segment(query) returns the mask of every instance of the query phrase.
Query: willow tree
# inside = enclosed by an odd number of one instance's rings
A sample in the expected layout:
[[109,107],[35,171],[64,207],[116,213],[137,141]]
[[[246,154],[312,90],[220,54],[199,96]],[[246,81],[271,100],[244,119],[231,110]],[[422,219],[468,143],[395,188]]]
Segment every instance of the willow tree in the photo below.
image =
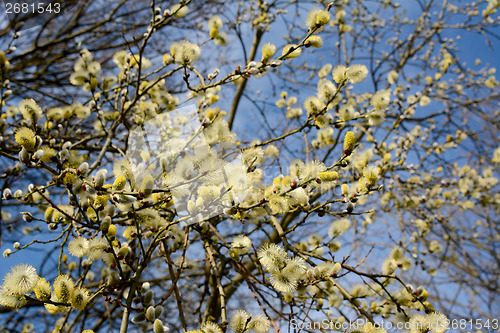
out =
[[[6,273],[0,292],[2,330],[71,332],[136,331],[264,332],[294,329],[372,332],[403,328],[412,332],[491,330],[498,329],[498,214],[499,210],[498,173],[500,158],[497,130],[499,92],[494,67],[484,62],[497,37],[499,1],[418,1],[401,4],[388,0],[371,2],[342,0],[330,3],[302,1],[196,2],[91,2],[70,7],[64,15],[49,17],[39,26],[27,31],[2,30],[5,48],[0,52],[2,201],[3,261],[17,261]],[[478,54],[471,55],[462,39],[473,42]],[[30,249],[36,249],[38,264],[26,256]]]

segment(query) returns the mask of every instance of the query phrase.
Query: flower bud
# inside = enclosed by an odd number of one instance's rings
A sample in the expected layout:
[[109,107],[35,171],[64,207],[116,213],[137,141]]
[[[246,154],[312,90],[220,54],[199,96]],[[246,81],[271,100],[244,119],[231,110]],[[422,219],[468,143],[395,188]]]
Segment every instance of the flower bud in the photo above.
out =
[[73,186],[73,190],[75,194],[79,194],[83,191],[82,186],[83,188],[83,181],[81,179],[77,178],[74,181]]
[[24,221],[28,222],[32,222],[33,220],[33,216],[30,214],[32,213],[26,212],[21,213],[23,214],[22,217]]
[[342,267],[340,263],[336,262],[338,263],[335,263],[332,269],[331,274],[333,275],[337,275],[340,271]]
[[180,18],[184,17],[188,14],[188,10],[189,11],[187,6],[180,4],[176,4],[172,6],[170,10],[171,15],[176,18]]
[[108,216],[107,216],[101,221],[100,228],[100,229],[107,232],[107,231],[111,224],[111,218]]
[[239,253],[234,249],[232,248],[230,249],[229,250],[229,254],[235,261],[239,261],[240,259]]
[[23,116],[23,117],[26,121],[31,122],[36,125],[37,120],[43,115],[43,111],[42,110],[33,99],[25,99],[20,102],[19,103],[19,110]]
[[163,59],[163,64],[166,66],[172,63],[173,62],[173,58],[169,53],[165,53],[167,54],[164,54]]
[[330,250],[330,251],[334,252],[338,251],[341,247],[341,243],[339,241],[335,240],[334,240],[328,244],[328,246]]
[[319,178],[324,181],[334,181],[340,178],[338,172],[334,171],[324,171],[326,172],[322,172],[319,174]]
[[6,200],[11,199],[12,197],[12,193],[10,189],[9,188],[5,188],[3,192],[3,199]]
[[152,192],[154,185],[154,178],[150,175],[149,174],[145,176],[142,182],[141,190],[144,196],[147,196],[152,193]]
[[56,279],[53,285],[54,289],[54,291],[59,301],[64,303],[69,302],[72,296],[74,289],[74,283],[72,279],[68,276],[66,275],[59,275]]
[[274,44],[270,43],[266,43],[262,48],[262,62],[264,63],[268,61],[274,55],[276,51],[276,48]]
[[354,204],[352,202],[348,202],[347,205],[346,210],[348,213],[352,213],[354,209]]
[[102,188],[105,183],[107,174],[107,170],[103,169],[102,169],[97,172],[95,177],[94,178],[95,184],[95,188],[97,189]]
[[321,37],[316,35],[312,35],[314,36],[310,36],[305,42],[304,45],[307,47],[312,47],[319,48],[323,46],[323,41]]
[[46,221],[51,221],[54,213],[54,208],[51,206],[50,206],[46,209],[44,217]]
[[117,191],[121,190],[125,187],[126,183],[126,178],[124,176],[120,176],[114,181],[112,189]]
[[64,143],[62,147],[62,149],[70,149],[72,144],[70,141],[68,141]]
[[17,143],[23,147],[26,151],[33,152],[36,146],[36,143],[35,134],[32,129],[25,127],[21,127],[17,132],[15,136],[15,139]]
[[324,110],[325,106],[324,102],[319,99],[319,98],[315,96],[311,96],[306,99],[304,103],[304,107],[306,108],[308,115],[309,116],[317,115],[321,113]]
[[165,331],[165,330],[161,321],[162,320],[156,319],[154,322],[154,333],[164,333]]
[[7,62],[7,60],[4,52],[2,51],[0,51],[0,69],[3,69],[5,65]]
[[428,296],[428,293],[426,289],[422,287],[418,287],[416,291],[414,292],[417,294],[418,298],[420,301],[424,301],[427,300]]
[[347,156],[351,154],[355,146],[356,140],[355,135],[352,131],[348,131],[345,136],[344,145],[344,154],[347,155]]
[[313,273],[314,277],[318,278],[321,277],[321,269],[317,266],[315,267],[314,268]]
[[329,23],[330,19],[330,15],[329,12],[324,10],[320,10],[317,15],[316,20],[316,24],[319,26],[323,26]]
[[155,313],[154,308],[153,306],[149,306],[146,311],[146,313],[145,315],[147,320],[151,322],[153,322],[155,319]]
[[309,268],[311,269],[308,269],[306,273],[306,277],[309,279],[312,279],[314,277],[314,273],[313,269]]
[[89,166],[87,162],[83,162],[78,168],[77,170],[77,174],[78,174],[85,177],[87,174],[89,170]]
[[107,216],[113,216],[115,212],[116,208],[114,205],[108,205],[107,207],[106,205],[105,211],[104,211]]
[[128,246],[124,246],[118,251],[117,255],[119,259],[127,258],[130,253],[130,248]]
[[119,275],[117,271],[112,271],[108,278],[108,285],[113,285],[119,282],[120,280],[120,279]]
[[152,305],[153,303],[153,299],[154,293],[152,289],[150,289],[144,294],[143,299],[143,304],[146,306]]
[[108,228],[106,235],[110,238],[114,238],[116,234],[116,226],[113,224],[111,224]]
[[163,307],[160,305],[159,305],[155,307],[155,318],[159,318],[163,312]]
[[90,84],[90,88],[93,93],[97,88],[97,84],[98,84],[97,78],[93,77],[91,80]]
[[343,184],[341,187],[341,195],[345,197],[348,196],[349,192],[349,186],[347,184]]
[[132,318],[132,322],[136,324],[138,324],[143,323],[146,319],[146,315],[142,312],[138,314]]
[[30,155],[27,150],[23,147],[19,153],[19,161],[25,163],[29,162],[30,158]]
[[59,153],[60,155],[60,159],[64,161],[65,160],[66,160],[70,157],[70,153],[68,149],[64,149]]
[[37,161],[42,159],[44,154],[44,151],[42,150],[37,150],[33,155],[33,159]]
[[282,54],[283,59],[287,59],[299,57],[301,55],[302,49],[297,45],[293,44],[289,44],[283,49]]

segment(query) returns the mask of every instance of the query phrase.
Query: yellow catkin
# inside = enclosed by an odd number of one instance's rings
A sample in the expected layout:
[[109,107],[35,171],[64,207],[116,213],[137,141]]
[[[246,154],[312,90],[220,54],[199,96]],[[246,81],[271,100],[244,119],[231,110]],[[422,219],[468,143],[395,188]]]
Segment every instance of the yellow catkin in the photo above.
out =
[[74,288],[74,283],[72,279],[68,276],[66,275],[59,275],[56,279],[54,283],[54,290],[56,295],[59,300],[60,301],[64,303],[68,302],[71,298]]
[[101,206],[105,207],[107,204],[107,200],[108,202],[109,196],[107,195],[100,195],[99,197],[98,195],[94,201],[94,206],[97,207]]
[[43,162],[48,162],[52,160],[53,157],[57,155],[57,152],[53,149],[49,147],[44,147],[42,148],[43,152],[43,156],[41,160]]
[[338,172],[334,171],[324,171],[326,172],[322,172],[319,174],[319,178],[324,181],[334,181],[340,178]]
[[352,152],[355,146],[356,140],[355,135],[352,131],[348,131],[345,136],[344,145],[344,151],[345,155],[350,155]]
[[126,178],[124,176],[120,176],[114,181],[113,186],[113,190],[121,190],[125,187],[126,183]]
[[16,142],[29,152],[32,152],[35,148],[36,144],[35,133],[30,129],[26,127],[21,127],[17,132],[15,136],[15,138]]
[[274,44],[270,43],[266,43],[262,48],[262,60],[263,62],[267,62],[275,53],[276,52],[276,48]]
[[316,23],[320,26],[321,26],[325,25],[329,23],[331,17],[328,11],[324,10],[320,10],[317,15],[316,19]]
[[72,185],[75,181],[75,173],[73,172],[66,172],[63,178],[63,184],[67,186],[70,185]]
[[52,289],[50,285],[46,280],[47,279],[43,278],[39,277],[39,278],[36,285],[34,289],[35,294],[37,298],[38,299],[42,301],[46,301],[50,299]]
[[111,224],[108,229],[107,235],[110,239],[111,238],[115,237],[117,228],[116,227],[114,224]]

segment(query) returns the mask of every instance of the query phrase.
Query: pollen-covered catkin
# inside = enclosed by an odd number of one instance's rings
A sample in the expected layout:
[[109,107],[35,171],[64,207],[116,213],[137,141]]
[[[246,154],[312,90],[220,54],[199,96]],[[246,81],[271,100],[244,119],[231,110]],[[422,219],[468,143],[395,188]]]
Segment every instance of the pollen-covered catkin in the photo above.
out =
[[344,151],[345,155],[350,155],[352,152],[355,146],[356,140],[355,135],[352,131],[348,131],[345,136],[344,143]]
[[35,134],[32,129],[25,127],[21,127],[23,128],[18,129],[16,134],[15,137],[16,142],[29,152],[33,152],[35,148],[36,144]]
[[264,63],[268,61],[274,55],[276,51],[276,48],[274,44],[270,43],[266,43],[262,48],[262,62]]

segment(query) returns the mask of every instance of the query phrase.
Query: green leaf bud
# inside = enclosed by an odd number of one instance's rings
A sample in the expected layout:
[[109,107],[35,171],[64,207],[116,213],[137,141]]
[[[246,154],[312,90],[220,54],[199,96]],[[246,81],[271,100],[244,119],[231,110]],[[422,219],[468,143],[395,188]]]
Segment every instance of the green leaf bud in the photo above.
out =
[[95,177],[94,178],[95,186],[97,189],[103,187],[105,183],[107,174],[107,170],[103,169],[102,169],[97,172]]
[[150,289],[144,294],[143,299],[143,304],[146,306],[152,305],[153,303],[153,299],[154,293],[152,289]]
[[159,318],[163,312],[163,307],[160,305],[159,305],[155,307],[155,318]]
[[146,311],[145,315],[147,320],[151,322],[153,322],[155,319],[155,313],[154,308],[153,306],[149,306]]
[[132,322],[136,324],[138,324],[143,323],[146,319],[146,315],[142,312],[138,314],[132,318]]
[[101,221],[100,229],[107,232],[107,231],[111,224],[111,217],[107,216]]
[[161,320],[157,319],[154,322],[154,333],[164,333],[165,331],[162,323]]

